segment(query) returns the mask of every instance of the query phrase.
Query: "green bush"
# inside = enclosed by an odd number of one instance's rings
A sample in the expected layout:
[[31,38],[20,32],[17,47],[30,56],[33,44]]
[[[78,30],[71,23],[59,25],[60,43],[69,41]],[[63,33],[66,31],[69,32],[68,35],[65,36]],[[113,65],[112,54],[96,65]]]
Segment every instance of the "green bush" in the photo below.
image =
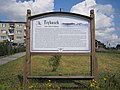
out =
[[15,53],[24,52],[26,49],[26,47],[22,46],[17,46],[19,47],[14,47],[13,49],[13,53]]
[[119,90],[120,88],[120,78],[119,74],[115,73],[114,74],[110,73],[108,73],[102,72],[101,74],[100,72],[99,81],[97,82],[94,80],[92,80],[89,86],[89,90]]
[[119,84],[120,80],[119,81],[120,77],[119,74],[115,73],[114,74],[110,73],[101,73],[100,76],[101,78],[99,82],[100,82],[100,88],[102,88],[104,90],[119,90],[120,86],[120,82]]
[[2,43],[0,43],[0,56],[3,56],[5,53],[4,47]]
[[0,85],[0,90],[6,90],[8,88],[6,86],[2,85]]
[[15,53],[24,52],[26,47],[24,46],[12,46],[12,43],[8,41],[4,42],[1,42],[0,45],[0,56],[10,55]]
[[[8,43],[0,43],[0,56],[9,55],[11,50],[10,50],[10,46],[8,45]],[[9,47],[8,47],[9,46]]]
[[4,42],[0,43],[0,56],[9,55],[13,54],[12,50],[13,52],[13,49],[11,43],[7,41],[8,42]]
[[52,70],[53,72],[56,71],[60,63],[61,55],[56,55],[52,57],[49,59],[49,65],[52,66]]

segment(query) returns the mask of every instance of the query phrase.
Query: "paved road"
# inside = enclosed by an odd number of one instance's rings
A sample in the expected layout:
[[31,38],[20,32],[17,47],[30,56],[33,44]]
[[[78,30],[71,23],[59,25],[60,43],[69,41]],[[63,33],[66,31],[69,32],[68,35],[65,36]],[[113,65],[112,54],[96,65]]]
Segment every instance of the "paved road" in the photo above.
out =
[[27,53],[23,52],[21,53],[19,53],[12,55],[1,58],[0,59],[0,65],[4,64],[17,59],[18,58],[19,58],[25,55]]

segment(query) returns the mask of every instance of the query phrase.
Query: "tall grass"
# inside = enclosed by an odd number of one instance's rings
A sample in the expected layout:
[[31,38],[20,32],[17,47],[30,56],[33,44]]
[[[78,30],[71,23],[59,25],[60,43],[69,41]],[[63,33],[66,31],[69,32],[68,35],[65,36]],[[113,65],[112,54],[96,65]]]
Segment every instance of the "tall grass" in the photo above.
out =
[[[61,84],[61,83],[54,81],[44,81],[44,83],[40,83],[40,85],[37,80],[33,81],[30,80],[31,83],[30,83],[28,87],[31,88],[50,87],[60,88],[63,86],[71,86],[71,87],[75,85],[80,87],[81,85],[85,87],[83,90],[85,89],[88,90],[95,90],[99,88],[99,90],[120,90],[117,88],[120,88],[120,67],[120,54],[118,53],[107,53],[97,52],[98,65],[99,77],[99,81],[96,85],[93,81],[92,83],[88,81],[85,82],[81,81],[67,81],[66,80],[67,84],[65,82]],[[63,75],[68,76],[89,75],[90,73],[90,64],[89,57],[83,56],[62,56],[61,61],[60,59],[60,64],[58,67],[56,72],[52,72],[52,67],[49,66],[49,59],[52,57],[50,56],[32,56],[32,60],[31,67],[32,75]],[[25,59],[26,58],[22,57],[16,60],[0,66],[0,88],[4,88],[2,90],[5,88],[13,88],[12,89],[13,90],[20,90],[21,86],[20,86],[21,84],[19,79],[18,76],[23,74],[23,65]],[[35,89],[30,89],[33,90],[37,90]],[[42,90],[46,90],[48,89],[44,89]],[[58,88],[57,90],[59,90]],[[88,87],[90,88],[87,88]]]

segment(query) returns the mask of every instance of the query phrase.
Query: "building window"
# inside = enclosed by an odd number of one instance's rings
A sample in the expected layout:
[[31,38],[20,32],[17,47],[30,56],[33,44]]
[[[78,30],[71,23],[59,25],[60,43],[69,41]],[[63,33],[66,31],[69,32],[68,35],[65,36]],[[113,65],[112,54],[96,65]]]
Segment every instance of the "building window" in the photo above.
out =
[[23,24],[16,24],[16,27],[19,28],[23,28]]
[[1,24],[1,27],[6,27],[6,24]]
[[19,27],[22,27],[22,24],[19,24]]
[[9,29],[9,33],[14,33],[14,29]]
[[22,24],[16,24],[18,25],[16,26],[21,28],[22,26]]
[[1,30],[1,34],[2,33],[4,34],[8,32],[5,30]]
[[21,36],[17,36],[16,39],[17,40],[22,40],[22,37]]
[[15,27],[14,24],[9,24],[10,28],[14,28]]
[[17,30],[17,34],[22,34],[22,30]]
[[14,40],[14,35],[10,35],[8,36],[10,40]]
[[0,36],[0,39],[5,40],[6,38],[6,36]]

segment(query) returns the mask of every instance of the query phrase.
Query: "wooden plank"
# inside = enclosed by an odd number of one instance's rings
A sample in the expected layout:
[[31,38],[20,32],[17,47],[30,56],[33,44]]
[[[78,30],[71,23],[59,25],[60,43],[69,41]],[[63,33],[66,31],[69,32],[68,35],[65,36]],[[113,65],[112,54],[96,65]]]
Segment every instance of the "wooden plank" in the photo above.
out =
[[24,86],[27,86],[27,77],[30,73],[30,66],[31,68],[30,64],[31,62],[30,58],[31,60],[30,51],[30,19],[27,18],[31,16],[31,10],[27,10],[27,16],[26,29],[26,54],[24,66],[24,73],[23,82]]
[[57,55],[70,56],[90,56],[92,54],[90,53],[53,53],[49,52],[51,53],[43,52],[39,53],[41,52],[31,52],[31,55],[40,55],[38,56],[42,55],[41,56],[45,55],[50,56]]
[[94,78],[97,82],[98,74],[97,69],[98,71],[97,60],[96,62],[97,58],[96,60],[95,46],[95,21],[94,10],[91,10],[90,13],[91,21],[90,22],[91,36],[91,58],[90,56],[91,62],[91,76],[94,76]]
[[33,19],[35,19],[39,17],[44,17],[49,15],[52,16],[53,15],[54,16],[59,14],[60,16],[63,15],[63,16],[66,15],[70,15],[74,17],[80,17],[86,20],[90,20],[90,17],[88,16],[83,15],[75,13],[67,12],[62,12],[64,11],[60,12],[49,12],[40,14],[34,15],[28,18]]
[[95,77],[93,76],[29,76],[26,78],[31,79],[49,79],[62,80],[91,80]]
[[91,22],[90,20],[90,25],[91,37],[91,58],[90,56],[91,62],[91,74],[93,77],[94,73],[93,67],[94,67],[93,63],[94,53],[95,55],[94,48],[94,37],[95,39],[94,32],[94,24],[93,26],[94,22],[94,11],[92,9],[90,12]]

